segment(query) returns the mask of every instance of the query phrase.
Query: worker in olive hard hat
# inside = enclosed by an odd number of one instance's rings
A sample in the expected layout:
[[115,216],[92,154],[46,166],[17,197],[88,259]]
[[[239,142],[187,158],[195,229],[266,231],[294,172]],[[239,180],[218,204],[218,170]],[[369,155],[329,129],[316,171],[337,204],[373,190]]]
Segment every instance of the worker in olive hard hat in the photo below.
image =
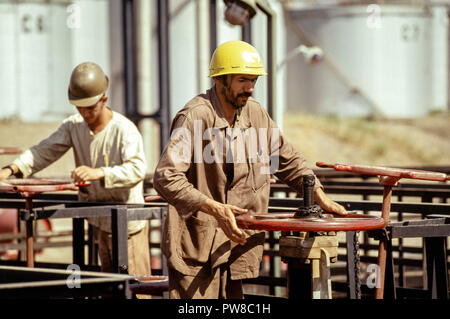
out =
[[[79,194],[79,200],[84,201],[131,203],[144,203],[143,192],[143,181],[146,171],[146,165],[142,137],[135,125],[122,115],[110,109],[107,105],[108,98],[106,94],[109,81],[100,66],[91,62],[84,62],[75,67],[71,75],[68,87],[68,100],[78,109],[77,113],[65,119],[57,130],[47,138],[24,152],[12,164],[0,170],[0,179],[5,179],[12,175],[21,175],[25,177],[45,168],[66,153],[70,149],[74,150],[75,168],[67,174],[77,183],[91,182],[89,186],[83,187]],[[129,243],[129,273],[143,276],[150,275],[150,264],[147,221],[132,221],[128,223]],[[111,223],[109,217],[93,217],[88,219],[89,223],[96,227],[99,241],[99,253],[103,271],[112,271],[111,234]]]
[[[252,230],[243,230],[237,227],[235,215],[267,212],[269,196],[271,173],[301,194],[303,177],[314,172],[307,167],[305,158],[286,141],[266,111],[252,96],[258,77],[266,74],[261,58],[256,49],[248,43],[240,41],[231,41],[221,44],[215,51],[210,62],[210,75],[214,81],[213,87],[189,101],[176,115],[171,126],[171,136],[156,168],[154,178],[154,187],[169,204],[169,213],[165,222],[161,245],[168,262],[170,298],[243,298],[242,279],[257,277],[261,263],[265,233]],[[315,200],[324,210],[346,215],[346,209],[330,199],[324,194],[320,183],[316,178],[315,191]]]

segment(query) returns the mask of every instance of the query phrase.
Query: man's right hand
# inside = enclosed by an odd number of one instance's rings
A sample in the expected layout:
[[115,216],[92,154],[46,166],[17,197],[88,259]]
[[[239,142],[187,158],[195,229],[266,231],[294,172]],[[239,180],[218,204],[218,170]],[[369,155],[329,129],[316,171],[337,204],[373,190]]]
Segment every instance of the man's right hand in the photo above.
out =
[[215,217],[219,224],[219,225],[229,239],[242,245],[246,243],[246,238],[245,234],[242,230],[238,228],[235,217],[235,215],[239,215],[247,213],[248,209],[243,209],[233,205],[220,203],[211,199],[207,199],[201,207],[200,210],[201,211]]

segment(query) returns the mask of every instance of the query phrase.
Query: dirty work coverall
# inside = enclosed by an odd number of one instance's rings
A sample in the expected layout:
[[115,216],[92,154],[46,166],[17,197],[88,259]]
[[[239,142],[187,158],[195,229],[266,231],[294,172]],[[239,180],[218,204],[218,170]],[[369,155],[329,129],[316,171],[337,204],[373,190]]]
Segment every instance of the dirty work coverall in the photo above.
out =
[[[174,298],[240,298],[239,294],[223,295],[214,288],[221,286],[213,282],[217,277],[234,280],[258,277],[265,233],[246,229],[247,243],[243,246],[230,241],[220,227],[214,217],[199,211],[206,198],[248,209],[250,213],[258,213],[267,212],[270,187],[270,174],[264,174],[262,169],[269,164],[258,158],[264,155],[259,148],[265,137],[267,146],[275,140],[270,133],[257,137],[258,141],[256,151],[245,138],[245,158],[237,159],[238,149],[232,154],[234,161],[230,166],[226,159],[226,132],[230,127],[222,111],[214,86],[205,94],[199,95],[188,102],[184,108],[178,112],[172,123],[171,138],[162,155],[155,171],[154,186],[158,193],[170,204],[168,216],[165,223],[161,245],[168,262],[170,296]],[[275,175],[301,194],[303,176],[314,172],[308,168],[305,158],[279,135],[278,144],[278,152],[279,166]],[[277,130],[276,125],[256,100],[250,97],[247,103],[237,114],[234,127],[242,132],[251,128],[264,131]],[[213,138],[222,138],[223,151],[211,148],[212,135],[218,131],[222,132]],[[205,160],[204,152],[217,156],[215,161]],[[227,265],[226,276],[216,273],[223,265]],[[230,133],[229,142],[236,144],[239,137]],[[322,187],[316,177],[316,187]],[[170,277],[170,273],[175,274],[176,280]]]

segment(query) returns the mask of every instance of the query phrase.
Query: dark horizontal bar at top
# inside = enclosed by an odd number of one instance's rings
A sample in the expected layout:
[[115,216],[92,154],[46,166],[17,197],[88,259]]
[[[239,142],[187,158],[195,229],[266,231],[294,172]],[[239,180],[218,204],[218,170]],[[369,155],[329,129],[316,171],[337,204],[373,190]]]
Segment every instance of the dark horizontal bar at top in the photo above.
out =
[[[38,199],[33,198],[32,203],[33,208],[39,208],[53,206],[63,205],[67,207],[75,207],[98,206],[125,205],[132,205],[146,207],[166,207],[168,204],[165,202],[158,202],[160,201],[132,204],[131,203],[127,204],[114,202],[87,202],[67,200]],[[5,199],[0,197],[0,208],[15,208],[19,209],[21,208],[25,208],[25,198],[20,199],[18,198]]]
[[[77,201],[78,197],[77,193],[73,192],[60,192],[56,193],[52,192],[47,192],[43,193],[38,193],[33,195],[33,200],[40,199],[61,200],[70,200]],[[0,198],[3,199],[24,199],[24,197],[19,194],[20,193],[14,192],[0,192]]]
[[[21,209],[25,208],[25,200],[23,199],[7,199],[9,200],[0,199],[0,208],[12,208]],[[52,201],[48,200],[44,201],[37,201],[33,200],[32,202],[33,208],[38,208],[52,206],[62,205],[61,201]]]
[[[392,191],[392,196],[402,196],[419,197],[423,196],[442,197],[450,197],[450,186],[446,189],[440,189],[408,188],[410,189],[402,188],[396,188],[394,187]],[[358,187],[358,188],[346,186],[326,186],[325,184],[324,188],[325,192],[329,193],[342,194],[355,194],[378,195],[383,195],[383,188],[369,187]]]
[[[405,213],[409,212],[413,213],[434,214],[439,214],[450,215],[450,204],[432,203],[415,203],[395,202],[391,202],[391,212],[401,212]],[[378,211],[381,211],[382,201],[335,201],[345,206],[346,210]],[[269,200],[269,207],[296,208],[300,207],[303,203],[302,199],[296,198],[277,198],[271,197]]]
[[[440,199],[445,198],[445,199],[450,198],[450,189],[446,190],[411,190],[399,189],[394,191],[393,189],[392,196],[413,197],[417,197],[436,198]],[[354,195],[367,196],[372,195],[376,195],[380,196],[383,195],[383,189],[369,188],[366,187],[362,188],[349,188],[341,186],[329,187],[325,186],[324,189],[325,193],[330,194]],[[282,192],[287,193],[296,192],[288,188],[284,188],[282,189],[272,189],[271,191],[272,197],[275,192]]]
[[[424,181],[417,181],[417,183],[408,183],[404,181],[407,181],[403,179],[392,189],[401,189],[405,188],[407,189],[411,188],[416,189],[416,188],[425,189],[450,189],[450,183],[438,182],[429,182],[425,183]],[[326,181],[321,181],[322,185],[327,186],[340,186],[369,187],[374,187],[383,188],[383,186],[378,182],[355,181],[341,180],[324,180]],[[275,185],[285,185],[283,184],[272,184]]]
[[28,219],[44,219],[67,218],[82,218],[103,216],[110,217],[113,209],[127,208],[126,209],[128,220],[151,219],[160,218],[160,215],[165,208],[163,207],[127,207],[126,205],[118,206],[93,206],[73,207],[50,210],[41,209],[32,211],[33,216],[29,211],[21,211],[21,219],[27,220]]
[[[401,187],[396,185],[392,189],[394,194],[398,195],[421,196],[420,193],[427,194],[436,194],[435,197],[446,196],[450,196],[450,184],[432,185],[435,187],[429,187],[429,185],[420,184],[415,186],[411,185]],[[382,194],[384,187],[381,185],[372,184],[360,185],[349,185],[345,183],[341,183],[331,184],[323,183],[324,189],[327,192],[336,192],[346,194],[362,194],[366,193],[375,194]],[[271,184],[271,192],[294,192],[296,191],[284,184]]]
[[[439,214],[450,215],[450,204],[432,203],[415,203],[395,202],[391,202],[391,212],[414,213],[421,213],[425,215],[432,214]],[[336,201],[343,205],[350,210],[362,210],[381,211],[382,202],[364,201]]]
[[126,210],[127,216],[128,221],[135,220],[159,219],[163,216],[162,215],[163,211],[167,209],[164,207],[143,207],[141,208],[129,208]]
[[390,227],[399,227],[412,226],[433,225],[437,225],[450,224],[450,217],[446,216],[440,216],[439,218],[425,219],[420,220],[406,221],[391,223]]
[[450,225],[413,225],[409,226],[395,227],[390,228],[390,236],[393,238],[416,238],[439,237],[445,237],[450,236]]

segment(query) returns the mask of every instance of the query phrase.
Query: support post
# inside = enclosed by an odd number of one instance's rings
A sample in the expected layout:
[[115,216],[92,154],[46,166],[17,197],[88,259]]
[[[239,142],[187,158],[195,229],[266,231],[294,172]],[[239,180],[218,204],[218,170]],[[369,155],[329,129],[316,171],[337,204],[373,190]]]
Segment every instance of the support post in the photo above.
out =
[[[375,299],[383,299],[384,295],[384,290],[385,272],[386,266],[387,244],[387,237],[381,237],[379,244],[378,260],[379,274],[379,287],[376,288],[375,295]],[[392,185],[384,185],[383,195],[382,212],[382,217],[384,221],[386,227],[389,223],[389,219],[391,203],[392,191]]]
[[128,273],[128,221],[126,208],[119,207],[111,210],[112,249],[113,271],[117,273]]

